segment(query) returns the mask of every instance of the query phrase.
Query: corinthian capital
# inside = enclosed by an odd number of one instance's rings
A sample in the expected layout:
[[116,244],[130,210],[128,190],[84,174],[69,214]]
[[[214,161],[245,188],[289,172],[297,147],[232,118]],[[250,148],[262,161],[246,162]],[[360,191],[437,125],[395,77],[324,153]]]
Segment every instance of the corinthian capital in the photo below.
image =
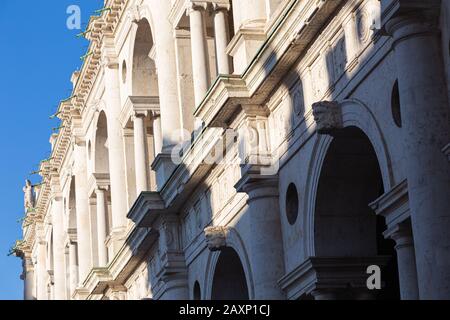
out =
[[312,106],[314,119],[316,123],[316,129],[319,134],[329,134],[336,130],[343,128],[342,109],[338,102],[322,101],[313,104]]

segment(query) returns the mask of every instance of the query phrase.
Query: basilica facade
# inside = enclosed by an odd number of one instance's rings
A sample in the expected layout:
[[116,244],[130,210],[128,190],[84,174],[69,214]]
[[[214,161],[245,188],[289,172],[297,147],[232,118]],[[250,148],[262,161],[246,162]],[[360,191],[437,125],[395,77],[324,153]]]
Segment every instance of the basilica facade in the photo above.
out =
[[[56,116],[62,121],[59,132],[50,136],[51,156],[40,164],[42,183],[33,186],[29,181],[25,187],[25,215],[22,238],[13,251],[23,262],[24,297],[29,300],[256,299],[328,300],[339,299],[450,299],[450,0],[105,0],[105,9],[91,19],[84,35],[90,42],[83,66],[72,74],[73,94],[61,102]],[[372,272],[380,274],[381,286],[373,288],[368,285]]]

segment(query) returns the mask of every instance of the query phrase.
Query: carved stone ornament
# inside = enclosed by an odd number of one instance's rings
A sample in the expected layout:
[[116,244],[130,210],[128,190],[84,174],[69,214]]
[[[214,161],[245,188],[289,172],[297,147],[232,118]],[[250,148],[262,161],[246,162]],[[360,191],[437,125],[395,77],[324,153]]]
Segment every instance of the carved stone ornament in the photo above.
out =
[[312,106],[314,119],[316,123],[317,127],[316,131],[320,134],[331,134],[336,130],[343,129],[342,108],[338,102],[323,101],[312,104]]
[[229,229],[230,228],[226,227],[219,226],[217,227],[207,227],[204,231],[208,248],[211,251],[219,251],[227,247],[227,242],[226,240],[228,235]]
[[138,23],[142,18],[140,13],[141,9],[142,8],[138,5],[136,5],[131,7],[130,7],[127,12],[128,16],[133,23]]

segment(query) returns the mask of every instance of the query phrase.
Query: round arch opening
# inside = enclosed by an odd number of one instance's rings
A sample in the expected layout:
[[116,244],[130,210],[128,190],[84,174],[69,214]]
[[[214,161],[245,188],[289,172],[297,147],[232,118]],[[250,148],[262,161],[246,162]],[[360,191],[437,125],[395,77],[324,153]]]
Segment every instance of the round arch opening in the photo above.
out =
[[[397,260],[394,241],[384,239],[383,233],[386,228],[384,218],[376,215],[368,205],[384,193],[383,182],[378,159],[370,140],[358,127],[347,127],[335,136],[329,147],[322,166],[316,195],[314,225],[314,233],[315,255],[319,257],[333,257],[352,258],[386,256],[390,257],[388,264],[382,267],[383,280],[385,287],[375,294],[377,299],[400,299]],[[353,299],[350,292],[348,298]]]
[[132,68],[132,91],[134,96],[159,96],[158,82],[155,61],[153,57],[154,42],[150,25],[147,19],[143,19],[138,22],[138,26],[136,34],[133,53]]
[[231,248],[225,248],[220,254],[215,269],[212,288],[212,300],[249,300],[249,293],[244,269],[240,259],[236,251]]
[[99,116],[97,124],[96,136],[95,143],[95,173],[109,173],[109,155],[107,141],[108,143],[108,138],[107,121],[106,114],[102,111]]

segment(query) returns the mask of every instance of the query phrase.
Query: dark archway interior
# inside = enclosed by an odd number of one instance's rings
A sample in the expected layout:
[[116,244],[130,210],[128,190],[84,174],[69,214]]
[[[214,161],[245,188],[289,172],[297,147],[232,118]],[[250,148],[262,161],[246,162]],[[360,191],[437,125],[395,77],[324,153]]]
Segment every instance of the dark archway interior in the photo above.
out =
[[198,281],[196,281],[194,285],[193,298],[193,300],[201,300],[201,290],[200,285]]
[[239,257],[235,250],[227,248],[221,252],[215,270],[212,289],[212,300],[249,300],[248,288],[244,270]]
[[315,239],[316,255],[322,257],[370,257],[382,255],[391,256],[389,265],[382,270],[382,280],[386,287],[378,293],[378,298],[385,299],[399,299],[397,259],[393,241],[385,240],[382,233],[385,229],[384,218],[377,216],[368,205],[384,193],[381,173],[376,154],[369,139],[362,131],[355,127],[348,127],[335,136],[330,146],[323,164],[317,193],[315,219]]

